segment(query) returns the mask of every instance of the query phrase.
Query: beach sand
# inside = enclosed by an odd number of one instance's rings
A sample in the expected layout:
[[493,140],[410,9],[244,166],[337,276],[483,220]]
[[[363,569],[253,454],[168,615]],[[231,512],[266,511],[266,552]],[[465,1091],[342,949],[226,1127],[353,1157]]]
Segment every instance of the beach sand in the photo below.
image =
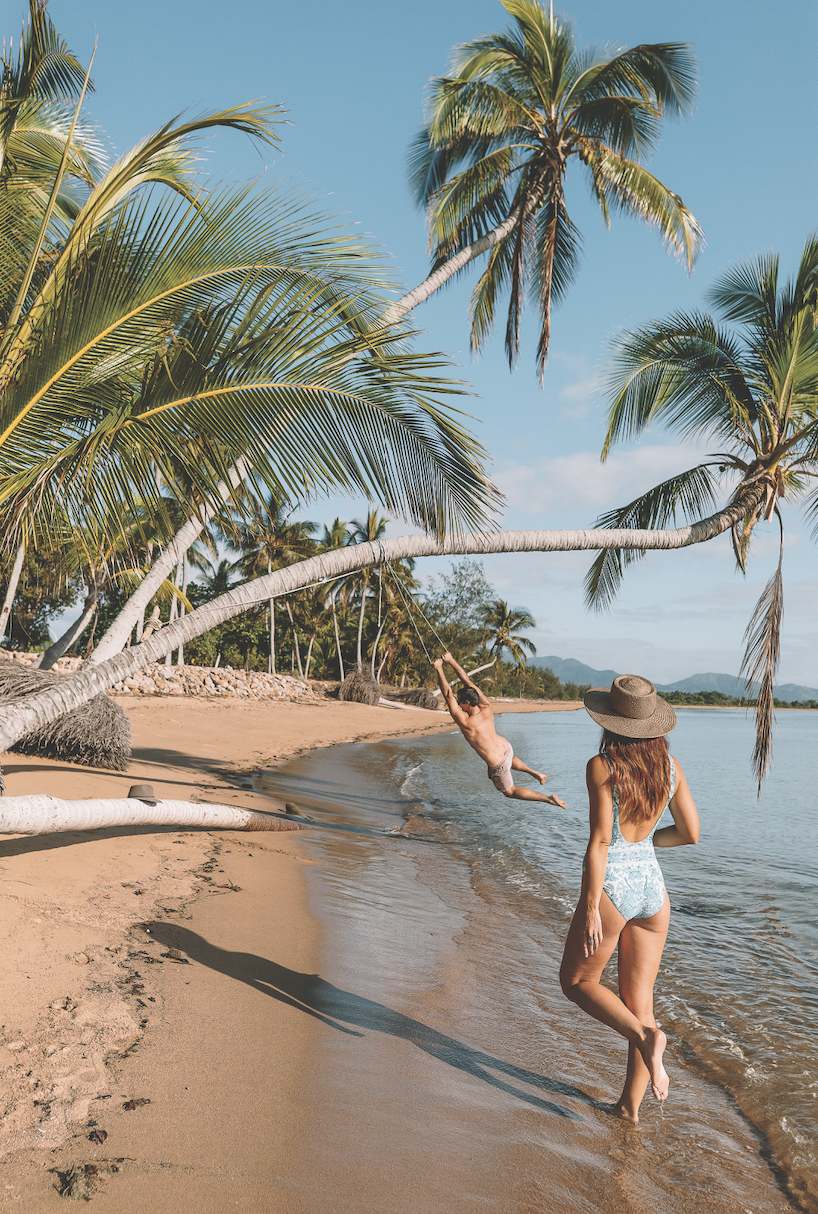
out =
[[[782,1214],[791,1208],[770,1177],[761,1145],[717,1089],[693,1077],[682,1080],[686,1136],[675,1137],[670,1119],[644,1135],[617,1125],[595,1106],[609,1085],[610,1060],[561,1057],[556,1032],[575,1009],[550,1010],[539,993],[555,984],[560,942],[552,942],[529,990],[504,991],[511,916],[501,905],[487,917],[470,885],[468,869],[441,849],[438,869],[418,868],[410,843],[319,831],[263,833],[145,829],[0,840],[4,980],[0,994],[2,1093],[0,1210],[45,1211],[65,1209],[60,1193],[89,1198],[98,1214],[219,1214],[232,1208],[247,1214],[437,1214],[438,1210],[522,1214],[658,1210]],[[133,782],[152,782],[157,794],[268,809],[271,801],[248,787],[248,773],[274,768],[297,754],[326,778],[356,754],[364,772],[377,767],[379,748],[343,747],[323,757],[314,747],[453,730],[448,716],[326,702],[315,704],[122,698],[134,730],[134,761],[124,776],[8,754],[4,763],[9,795],[37,790],[71,798],[123,795]],[[689,1113],[702,1099],[723,1127],[717,1145],[699,1141]],[[555,1028],[554,1040],[528,1031],[532,1012]],[[575,707],[512,702],[497,710]],[[667,1169],[667,1184],[656,1190],[656,1169]]]
[[[300,1112],[295,1087],[310,1038],[311,1019],[286,1000],[258,999],[263,985],[237,954],[271,956],[297,971],[313,972],[317,966],[318,925],[308,912],[302,870],[309,863],[296,832],[264,834],[143,828],[33,837],[7,836],[0,840],[3,970],[0,998],[0,1064],[2,1092],[0,1209],[35,1211],[62,1208],[58,1188],[92,1196],[97,1210],[225,1210],[267,1210],[279,1160],[290,1151]],[[124,796],[132,783],[152,783],[158,796],[270,809],[270,799],[253,792],[245,776],[321,745],[452,729],[448,716],[337,703],[313,704],[121,697],[134,733],[133,761],[127,773],[105,772],[27,756],[6,755],[3,762],[7,796],[36,791],[71,799]],[[196,961],[167,955],[184,923],[217,951]]]

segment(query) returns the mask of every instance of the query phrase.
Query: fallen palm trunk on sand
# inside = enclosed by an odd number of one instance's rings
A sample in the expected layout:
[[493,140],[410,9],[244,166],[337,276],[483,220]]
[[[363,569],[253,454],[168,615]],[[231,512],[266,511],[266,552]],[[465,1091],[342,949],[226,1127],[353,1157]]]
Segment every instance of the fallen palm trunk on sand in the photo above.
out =
[[274,814],[215,804],[204,804],[173,800],[159,800],[151,804],[136,798],[79,800],[71,801],[40,794],[35,795],[0,798],[0,834],[17,834],[36,835],[69,831],[139,826],[201,827],[205,828],[256,831],[305,830],[302,824]]

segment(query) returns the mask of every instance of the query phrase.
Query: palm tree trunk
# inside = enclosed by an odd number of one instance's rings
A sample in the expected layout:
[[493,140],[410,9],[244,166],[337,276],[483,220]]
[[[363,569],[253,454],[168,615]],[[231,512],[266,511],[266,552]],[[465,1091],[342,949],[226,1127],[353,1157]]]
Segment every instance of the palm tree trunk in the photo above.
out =
[[340,681],[343,682],[345,677],[341,648],[336,608],[336,592],[335,587],[331,593],[331,601],[335,636],[339,667],[339,673]]
[[313,648],[317,633],[314,632],[311,636],[305,661],[305,672],[304,677],[307,681],[309,678],[309,673]]
[[[384,618],[378,630],[373,647],[371,659],[371,671],[373,680],[376,680],[375,668],[377,649],[381,636],[386,626],[387,620]],[[377,680],[379,682],[379,676]]]
[[[430,274],[425,280],[386,309],[383,318],[384,325],[395,324],[416,307],[423,302],[473,260],[494,247],[509,235],[519,224],[523,214],[523,205],[517,205],[505,220],[493,229],[462,249]],[[545,196],[548,182],[544,179],[528,191],[525,203],[525,212],[529,217],[536,211]]]
[[294,657],[297,661],[298,669],[300,677],[304,677],[297,633],[294,622],[294,618],[290,602],[286,599],[286,606],[292,628],[293,642],[293,649]]
[[461,555],[511,552],[588,551],[610,549],[650,551],[679,549],[716,539],[757,505],[764,495],[764,486],[755,481],[738,492],[729,506],[700,522],[672,530],[600,529],[550,531],[515,531],[450,534],[442,542],[423,534],[382,540],[382,553],[375,555],[370,542],[330,550],[235,588],[151,636],[147,642],[118,653],[99,665],[89,665],[42,692],[0,707],[0,753],[24,735],[59,718],[153,662],[160,660],[168,650],[199,636],[223,622],[275,596],[289,594],[321,580],[329,580],[376,564],[383,559],[391,561],[435,555]]
[[[275,599],[270,597],[269,604],[269,639],[270,649],[268,663],[268,672],[272,674],[276,674],[275,643]],[[272,562],[268,558],[268,576],[272,571]]]
[[270,831],[306,829],[303,825],[272,814],[215,804],[195,803],[173,800],[161,800],[152,806],[136,798],[69,801],[37,794],[0,799],[0,834],[18,834],[35,835],[76,830],[145,825],[167,825],[237,830]]
[[216,489],[213,502],[201,506],[197,515],[190,519],[181,527],[172,540],[156,559],[149,572],[87,660],[96,666],[122,650],[133,627],[144,615],[145,608],[170,573],[205,528],[212,520],[220,507],[246,479],[247,470],[242,460],[238,462],[229,471],[226,481],[220,482]]
[[[177,617],[178,613],[178,599],[173,595],[169,610],[169,616],[168,623],[173,623]],[[177,565],[175,583],[178,589],[181,578],[181,562]],[[165,655],[164,662],[165,666],[171,666],[172,662],[172,655],[170,651]]]
[[40,670],[49,670],[83,632],[93,616],[97,608],[99,589],[95,582],[89,590],[84,602],[84,608],[77,620],[44,652],[39,666]]
[[357,671],[362,671],[363,660],[362,657],[362,635],[366,602],[366,595],[369,584],[369,576],[367,572],[363,580],[361,595],[361,605],[359,615],[357,634]]
[[[182,594],[186,597],[188,582],[188,569],[187,552],[182,557],[181,563],[182,573]],[[176,656],[176,664],[179,668],[184,666],[184,647],[180,644]],[[179,617],[184,616],[186,609],[183,603],[179,603]]]
[[512,232],[519,222],[523,209],[518,205],[504,221],[491,231],[465,247],[433,272],[421,283],[387,308],[382,319],[385,326],[395,324],[421,303],[425,302],[430,296],[473,260],[491,249]]
[[0,615],[0,645],[4,640],[11,616],[11,610],[19,582],[26,551],[26,546],[23,540],[18,548],[12,568],[4,602]]

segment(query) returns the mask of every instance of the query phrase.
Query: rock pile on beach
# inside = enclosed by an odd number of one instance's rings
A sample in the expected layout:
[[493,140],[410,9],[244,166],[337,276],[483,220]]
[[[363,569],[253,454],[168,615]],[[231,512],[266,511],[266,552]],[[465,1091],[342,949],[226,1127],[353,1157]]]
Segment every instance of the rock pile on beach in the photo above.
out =
[[160,695],[214,697],[260,700],[287,700],[307,703],[316,702],[325,698],[300,679],[286,675],[244,671],[231,668],[207,668],[187,665],[183,667],[151,664],[114,686],[113,691],[119,694],[156,696]]
[[[114,686],[111,690],[118,694],[158,696],[162,695],[237,698],[260,700],[286,700],[306,703],[319,702],[326,698],[324,685],[312,686],[300,678],[287,675],[239,670],[229,667],[168,666],[158,663],[149,665]],[[36,669],[42,657],[42,653],[0,650],[0,661],[3,657],[31,669]],[[83,665],[80,657],[59,658],[52,669],[54,673],[73,673]],[[326,684],[327,689],[338,685]]]

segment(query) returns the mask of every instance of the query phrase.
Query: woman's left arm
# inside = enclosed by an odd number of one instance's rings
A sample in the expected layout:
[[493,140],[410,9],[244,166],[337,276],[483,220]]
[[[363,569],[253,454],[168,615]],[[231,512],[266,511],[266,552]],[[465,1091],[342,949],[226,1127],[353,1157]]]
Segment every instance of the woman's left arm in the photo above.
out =
[[654,835],[654,846],[659,847],[671,847],[696,844],[699,837],[699,815],[680,764],[674,757],[676,776],[676,786],[674,795],[669,806],[675,825],[657,830]]
[[590,839],[586,853],[585,871],[582,897],[585,903],[585,922],[583,942],[585,957],[591,957],[602,943],[603,935],[599,905],[602,894],[607,865],[607,857],[613,828],[613,814],[610,772],[606,763],[600,756],[596,756],[587,764],[586,779],[589,797]]

